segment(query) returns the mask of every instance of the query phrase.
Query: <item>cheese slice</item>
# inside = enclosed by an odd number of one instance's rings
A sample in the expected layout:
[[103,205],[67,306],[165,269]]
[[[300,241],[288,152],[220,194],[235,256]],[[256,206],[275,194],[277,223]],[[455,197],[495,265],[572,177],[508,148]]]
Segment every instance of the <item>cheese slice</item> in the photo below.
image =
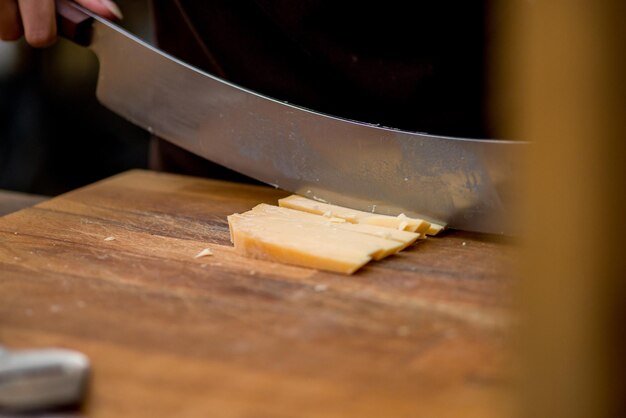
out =
[[431,223],[429,228],[428,229],[425,233],[426,235],[430,235],[432,236],[436,235],[446,228],[445,227],[445,226],[433,223]]
[[236,220],[231,219],[230,224],[234,231],[233,235],[235,247],[238,252],[249,257],[324,270],[347,274],[353,273],[372,259],[367,254],[345,251],[340,253],[334,252],[328,246],[324,249],[308,247],[304,244],[293,242],[287,245],[282,241],[274,242],[255,234],[251,225],[247,223],[243,224]]
[[263,221],[269,225],[274,222],[282,225],[282,229],[300,235],[307,234],[307,239],[316,239],[321,245],[331,240],[340,242],[344,246],[361,247],[369,249],[368,255],[376,261],[395,253],[406,247],[405,243],[382,236],[377,236],[343,228],[343,223],[333,223],[324,217],[290,210],[291,214],[285,214],[286,209],[265,205],[259,205],[255,209],[239,215],[248,219],[254,218],[262,221],[258,228],[262,228]]
[[412,244],[420,237],[420,234],[413,232],[366,224],[356,224],[350,223],[341,218],[333,217],[330,218],[284,207],[279,207],[266,204],[260,204],[252,209],[252,211],[262,213],[273,216],[283,216],[295,219],[301,219],[311,222],[321,222],[327,225],[333,224],[337,228],[396,241],[402,244],[396,251],[400,251]]
[[319,225],[286,221],[278,218],[258,216],[248,216],[236,214],[228,216],[228,220],[235,249],[246,256],[347,274],[351,274],[360,268],[372,259],[373,254],[379,251],[379,247],[375,244],[360,240],[355,240],[350,232],[327,228],[320,228]]
[[398,252],[403,250],[412,244],[418,239],[424,237],[418,233],[409,231],[393,229],[388,228],[375,225],[363,224],[342,223],[337,225],[337,228],[374,236],[392,240],[399,242],[402,245],[395,251]]
[[263,203],[261,203],[251,209],[251,212],[266,213],[264,214],[283,216],[294,218],[294,217],[311,221],[315,221],[329,223],[348,223],[345,219],[333,216],[318,215],[313,213],[296,210],[284,207],[275,206]]
[[320,202],[296,195],[292,195],[279,200],[279,206],[320,215],[329,214],[333,217],[341,218],[351,223],[373,225],[419,233],[422,234],[428,231],[430,227],[430,223],[420,219],[409,218],[403,214],[398,215],[397,217],[370,213],[351,209],[335,205]]

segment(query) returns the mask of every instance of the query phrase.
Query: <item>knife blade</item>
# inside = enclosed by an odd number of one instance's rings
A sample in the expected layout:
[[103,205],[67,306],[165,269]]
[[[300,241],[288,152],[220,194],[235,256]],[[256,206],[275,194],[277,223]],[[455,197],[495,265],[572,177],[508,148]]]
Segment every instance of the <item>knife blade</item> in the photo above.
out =
[[56,1],[61,17],[60,33],[93,50],[100,63],[96,96],[104,106],[143,128],[195,154],[276,187],[324,202],[377,213],[418,217],[459,229],[491,233],[516,234],[515,215],[523,156],[527,143],[513,141],[455,138],[404,131],[335,117],[271,98],[219,78],[183,62],[152,46],[112,23],[70,2]]

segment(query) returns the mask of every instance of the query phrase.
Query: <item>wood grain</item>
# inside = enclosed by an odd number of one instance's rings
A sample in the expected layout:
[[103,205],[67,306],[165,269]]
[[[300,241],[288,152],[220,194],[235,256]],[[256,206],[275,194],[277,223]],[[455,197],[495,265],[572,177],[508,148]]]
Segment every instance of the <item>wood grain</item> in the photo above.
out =
[[[90,394],[83,413],[96,417],[124,416],[315,417],[400,417],[433,416],[492,417],[508,414],[512,380],[507,343],[512,308],[508,289],[514,284],[508,269],[516,248],[499,238],[455,231],[421,242],[399,255],[369,265],[351,277],[240,257],[230,246],[226,215],[247,210],[261,202],[274,203],[286,194],[275,189],[142,171],[131,171],[0,218],[0,342],[11,347],[60,346],[82,350],[92,359],[94,370]],[[211,248],[214,256],[193,258],[202,248]]]

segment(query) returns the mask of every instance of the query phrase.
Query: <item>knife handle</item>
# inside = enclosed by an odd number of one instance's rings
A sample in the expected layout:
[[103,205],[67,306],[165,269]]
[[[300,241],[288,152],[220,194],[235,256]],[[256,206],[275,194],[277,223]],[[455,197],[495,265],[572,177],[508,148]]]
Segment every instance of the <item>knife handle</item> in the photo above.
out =
[[59,35],[70,40],[79,45],[83,46],[87,46],[91,43],[92,27],[92,18],[78,9],[72,1],[66,0],[55,0],[56,5],[57,23],[57,30]]

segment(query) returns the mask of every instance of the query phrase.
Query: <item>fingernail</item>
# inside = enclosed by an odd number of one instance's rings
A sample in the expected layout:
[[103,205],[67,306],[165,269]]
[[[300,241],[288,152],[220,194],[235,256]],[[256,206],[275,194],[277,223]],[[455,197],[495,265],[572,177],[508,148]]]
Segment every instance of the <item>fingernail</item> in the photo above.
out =
[[100,3],[106,7],[115,17],[119,19],[123,19],[123,15],[120,9],[117,4],[110,0],[100,0]]

